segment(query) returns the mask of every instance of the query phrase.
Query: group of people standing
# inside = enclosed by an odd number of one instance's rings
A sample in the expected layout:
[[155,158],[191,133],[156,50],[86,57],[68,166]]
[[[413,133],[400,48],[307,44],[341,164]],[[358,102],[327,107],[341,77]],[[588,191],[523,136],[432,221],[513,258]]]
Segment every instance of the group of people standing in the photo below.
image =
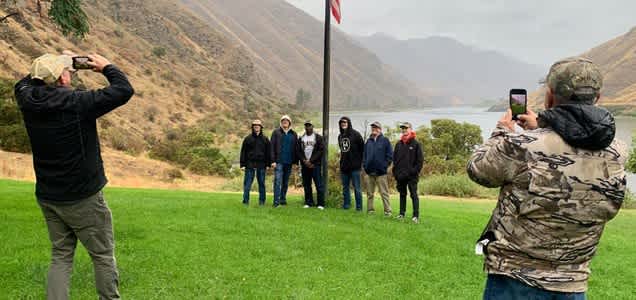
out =
[[[405,219],[407,194],[409,192],[413,205],[412,221],[419,224],[419,199],[417,189],[420,173],[424,161],[422,148],[410,123],[406,122],[399,125],[402,131],[400,139],[393,148],[388,138],[383,135],[381,123],[377,122],[371,123],[371,133],[366,142],[360,133],[352,127],[351,119],[343,116],[339,121],[340,174],[343,187],[343,209],[351,209],[351,186],[353,185],[355,201],[355,210],[363,211],[361,176],[362,168],[367,175],[367,213],[375,213],[374,203],[376,187],[380,191],[385,216],[392,216],[389,190],[388,169],[393,163],[393,171],[400,197],[399,219]],[[255,176],[258,182],[259,205],[265,205],[266,196],[265,181],[266,168],[271,167],[274,171],[274,207],[287,204],[287,190],[293,165],[300,165],[304,194],[304,208],[316,207],[323,211],[325,207],[325,187],[321,171],[327,143],[321,135],[315,132],[312,121],[305,121],[303,134],[299,136],[292,128],[292,119],[286,115],[280,118],[280,127],[273,131],[269,140],[263,133],[263,123],[259,120],[254,120],[251,125],[252,132],[243,141],[240,157],[240,168],[245,171],[244,184],[243,204],[249,205],[250,192]],[[317,204],[314,200],[312,183],[315,187],[317,196]]]

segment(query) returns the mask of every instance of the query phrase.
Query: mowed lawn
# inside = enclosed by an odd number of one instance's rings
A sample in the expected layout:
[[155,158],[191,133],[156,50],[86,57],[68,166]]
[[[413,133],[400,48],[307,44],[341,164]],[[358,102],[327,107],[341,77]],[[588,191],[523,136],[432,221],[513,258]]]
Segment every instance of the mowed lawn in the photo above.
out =
[[[114,216],[117,248],[116,254],[121,276],[121,294],[126,299],[201,299],[230,298],[357,299],[362,298],[385,299],[480,299],[485,281],[481,257],[474,256],[474,243],[487,221],[494,201],[455,201],[422,199],[422,222],[418,225],[352,211],[302,209],[299,196],[292,198],[289,206],[277,209],[242,206],[239,194],[107,188],[105,194]],[[43,299],[50,252],[45,223],[33,195],[33,184],[0,180],[0,299]],[[636,212],[624,210],[606,229],[598,254],[592,265],[589,299],[636,299]],[[82,247],[78,247],[72,281],[72,299],[96,299],[91,261]]]

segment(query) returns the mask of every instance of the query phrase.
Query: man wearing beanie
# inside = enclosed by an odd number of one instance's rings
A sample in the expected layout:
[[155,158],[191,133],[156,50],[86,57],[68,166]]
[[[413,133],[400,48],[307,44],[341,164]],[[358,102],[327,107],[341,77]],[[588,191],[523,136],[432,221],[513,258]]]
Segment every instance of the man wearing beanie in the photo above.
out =
[[274,187],[274,207],[281,205],[287,205],[287,201],[286,197],[288,188],[289,180],[292,169],[292,165],[298,163],[297,150],[297,133],[291,128],[292,120],[288,115],[283,115],[280,120],[280,127],[273,131],[271,137],[271,165],[275,170]]

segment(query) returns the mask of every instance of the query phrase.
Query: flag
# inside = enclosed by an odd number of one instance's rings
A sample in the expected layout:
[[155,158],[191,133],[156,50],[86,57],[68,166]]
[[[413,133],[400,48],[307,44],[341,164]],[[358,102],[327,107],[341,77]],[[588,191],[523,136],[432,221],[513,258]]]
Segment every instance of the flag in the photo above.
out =
[[341,22],[341,11],[340,0],[331,0],[331,9],[332,13],[338,24],[342,23]]

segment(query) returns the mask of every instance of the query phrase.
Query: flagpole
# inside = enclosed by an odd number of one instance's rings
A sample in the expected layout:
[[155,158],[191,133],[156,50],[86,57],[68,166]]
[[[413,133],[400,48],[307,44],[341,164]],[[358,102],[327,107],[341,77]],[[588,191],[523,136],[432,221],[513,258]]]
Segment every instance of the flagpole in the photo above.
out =
[[324,52],[324,62],[323,85],[323,136],[326,142],[326,146],[323,159],[323,195],[325,200],[327,200],[328,194],[328,185],[329,181],[328,172],[329,165],[328,167],[329,158],[328,160],[329,150],[329,120],[330,92],[330,50],[331,32],[330,28],[331,22],[331,0],[325,0],[325,29]]

